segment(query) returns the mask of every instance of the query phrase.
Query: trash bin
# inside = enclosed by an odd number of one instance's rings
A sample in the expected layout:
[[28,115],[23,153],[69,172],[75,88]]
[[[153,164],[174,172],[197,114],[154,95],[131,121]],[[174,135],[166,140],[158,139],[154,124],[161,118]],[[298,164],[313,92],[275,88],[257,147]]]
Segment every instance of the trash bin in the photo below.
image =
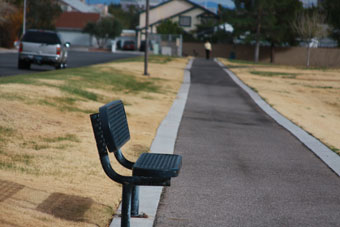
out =
[[232,60],[236,58],[236,55],[234,51],[232,51],[231,53],[230,51],[229,59]]

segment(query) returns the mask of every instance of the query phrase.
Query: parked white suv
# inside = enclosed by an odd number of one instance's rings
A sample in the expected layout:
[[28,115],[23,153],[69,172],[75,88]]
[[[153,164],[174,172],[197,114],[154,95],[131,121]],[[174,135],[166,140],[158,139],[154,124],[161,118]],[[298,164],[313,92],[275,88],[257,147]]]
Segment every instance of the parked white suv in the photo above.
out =
[[19,46],[18,69],[29,69],[32,64],[38,64],[40,65],[45,64],[54,66],[57,69],[66,68],[67,56],[67,50],[70,45],[68,42],[64,43],[60,36],[59,36],[57,32],[53,31],[39,30],[35,30],[31,29],[31,30],[26,31],[20,42]]

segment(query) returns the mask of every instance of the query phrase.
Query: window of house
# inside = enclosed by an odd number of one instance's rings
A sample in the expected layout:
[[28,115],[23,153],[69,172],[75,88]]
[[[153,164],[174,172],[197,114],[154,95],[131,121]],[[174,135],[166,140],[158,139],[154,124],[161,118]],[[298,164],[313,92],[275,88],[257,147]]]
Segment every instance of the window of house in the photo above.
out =
[[190,27],[191,25],[191,17],[189,16],[180,16],[179,19],[179,25],[185,27]]

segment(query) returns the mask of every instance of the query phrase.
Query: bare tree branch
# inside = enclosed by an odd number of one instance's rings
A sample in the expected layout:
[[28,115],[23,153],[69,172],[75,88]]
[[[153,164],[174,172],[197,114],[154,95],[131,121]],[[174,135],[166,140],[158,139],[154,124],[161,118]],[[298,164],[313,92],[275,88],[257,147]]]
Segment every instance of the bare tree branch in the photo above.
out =
[[4,23],[6,22],[8,18],[11,13],[15,12],[15,7],[12,5],[3,0],[0,0],[0,24]]
[[300,38],[304,41],[309,42],[313,39],[318,39],[323,37],[327,35],[327,32],[322,25],[323,25],[325,21],[325,17],[321,14],[317,12],[313,12],[312,15],[307,12],[297,16],[295,20],[292,24],[292,28],[299,34]]
[[310,43],[311,43],[313,39],[319,39],[326,36],[327,35],[327,31],[323,26],[325,19],[324,15],[321,14],[316,11],[315,11],[310,14],[307,12],[305,12],[297,16],[295,20],[292,23],[292,27],[299,35],[302,41],[306,42],[307,52],[307,57],[306,66],[309,67],[310,63]]

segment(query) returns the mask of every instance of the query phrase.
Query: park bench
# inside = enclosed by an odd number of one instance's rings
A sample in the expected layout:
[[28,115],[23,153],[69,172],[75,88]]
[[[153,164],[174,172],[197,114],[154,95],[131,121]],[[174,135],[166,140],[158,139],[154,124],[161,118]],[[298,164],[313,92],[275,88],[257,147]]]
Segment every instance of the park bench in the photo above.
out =
[[[109,178],[118,183],[122,184],[122,203],[121,226],[124,227],[130,226],[130,216],[139,216],[139,190],[138,186],[170,186],[171,178],[178,176],[181,167],[182,157],[178,155],[168,154],[144,153],[140,155],[136,162],[131,162],[125,158],[120,148],[130,139],[130,135],[124,106],[122,100],[118,100],[109,103],[99,108],[99,113],[95,113],[90,116],[96,142],[101,164],[105,172]],[[132,170],[132,176],[124,176],[117,173],[112,167],[110,161],[109,156],[107,151],[113,152],[118,162],[126,168]]]

